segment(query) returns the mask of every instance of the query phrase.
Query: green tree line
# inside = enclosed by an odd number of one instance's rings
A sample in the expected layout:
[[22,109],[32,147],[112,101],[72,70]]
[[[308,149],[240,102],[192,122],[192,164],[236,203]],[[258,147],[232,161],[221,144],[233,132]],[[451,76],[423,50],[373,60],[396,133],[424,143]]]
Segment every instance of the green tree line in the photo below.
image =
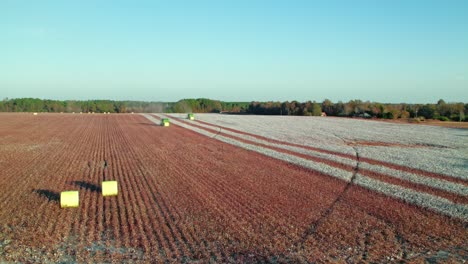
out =
[[351,100],[345,103],[340,101],[335,103],[327,99],[320,103],[309,101],[302,103],[296,101],[288,102],[251,102],[248,107],[247,112],[251,114],[276,115],[290,115],[319,116],[323,113],[329,116],[354,117],[373,118],[396,119],[400,118],[404,119],[411,118],[419,120],[426,119],[437,119],[443,121],[468,121],[464,114],[468,112],[468,104],[459,102],[455,103],[447,103],[441,99],[436,104],[408,104],[404,103],[396,104],[385,104],[377,102],[373,102],[357,100]]
[[215,113],[226,112],[241,113],[246,113],[250,102],[226,102],[204,98],[199,98],[197,99],[183,99],[171,105],[172,106],[166,110],[179,113],[191,112],[196,113]]
[[7,98],[0,102],[0,112],[66,112],[70,113],[73,112],[85,112],[83,113],[92,112],[101,113],[106,112],[115,113],[138,112],[163,112],[168,106],[168,104],[159,102],[124,101],[100,100],[84,100],[80,101],[76,100],[53,100],[30,98],[7,99]]
[[93,112],[100,113],[104,112],[117,113],[140,112],[215,113],[225,112],[234,113],[269,115],[285,115],[318,116],[325,114],[329,116],[376,118],[395,119],[401,118],[426,119],[438,119],[444,121],[468,121],[464,114],[468,112],[468,104],[460,102],[447,103],[441,99],[436,103],[418,104],[409,104],[403,103],[393,104],[356,100],[351,100],[347,102],[333,102],[327,99],[322,102],[311,101],[301,102],[296,101],[276,102],[226,102],[204,98],[192,99],[184,99],[174,102],[115,101],[109,100],[52,100],[29,98],[6,99],[0,101],[0,112]]

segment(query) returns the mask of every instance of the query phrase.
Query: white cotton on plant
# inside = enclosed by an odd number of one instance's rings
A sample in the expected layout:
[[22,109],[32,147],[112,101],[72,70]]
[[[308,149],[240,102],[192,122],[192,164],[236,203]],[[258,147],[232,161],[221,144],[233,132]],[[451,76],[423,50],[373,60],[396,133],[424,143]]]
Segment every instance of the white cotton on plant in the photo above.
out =
[[[387,166],[370,164],[366,162],[361,162],[360,167],[371,171],[381,173],[395,178],[404,180],[449,192],[462,195],[468,195],[468,187],[462,184],[455,183],[440,179],[436,179],[431,177],[394,169]],[[333,161],[350,166],[356,166],[357,161],[354,159],[344,157],[303,148],[284,144],[274,143],[251,136],[228,130],[222,130],[223,133],[243,139],[258,143],[299,153],[314,157]],[[218,129],[216,126],[200,123],[196,125],[211,129]]]
[[198,114],[198,119],[215,125],[219,125],[273,139],[353,155],[355,151],[348,145],[354,142],[366,142],[389,143],[394,145],[389,147],[376,146],[356,145],[361,157],[365,157],[395,164],[428,171],[468,180],[468,130],[411,124],[398,124],[379,121],[363,120],[349,118],[286,116],[234,115],[210,114]]
[[[334,167],[322,162],[317,162],[302,158],[295,155],[285,153],[265,147],[239,141],[245,139],[255,142],[315,157],[332,160],[344,164],[356,166],[356,160],[318,151],[313,151],[299,147],[295,147],[284,144],[267,142],[268,141],[243,134],[221,129],[222,132],[238,138],[238,140],[205,130],[186,122],[177,120],[179,118],[184,118],[172,114],[173,119],[173,123],[180,126],[216,140],[236,146],[300,166],[349,182],[353,176],[353,172]],[[445,198],[371,178],[361,174],[357,173],[353,183],[363,187],[404,201],[419,206],[450,216],[468,220],[468,207],[463,204],[457,204]],[[398,170],[382,164],[376,165],[360,161],[359,167],[383,174],[392,177],[404,180],[461,195],[467,195],[467,189],[464,185],[444,180],[413,173]],[[158,120],[152,116],[147,114],[142,114],[147,118],[158,125]],[[198,126],[215,129],[214,126],[197,123]],[[386,161],[383,157],[377,155],[371,158]],[[231,120],[225,123],[237,124]],[[276,127],[270,127],[270,131],[274,131]],[[262,135],[258,131],[257,135]],[[297,144],[297,142],[288,142]],[[157,115],[162,118],[163,116]]]
[[460,184],[441,179],[435,178],[399,170],[383,166],[375,165],[364,162],[360,162],[360,168],[361,168],[380,173],[399,179],[401,179],[418,184],[425,185],[437,189],[461,195],[468,195],[468,187],[462,184]]
[[[233,145],[249,150],[257,152],[270,157],[278,159],[300,166],[323,173],[346,181],[350,180],[352,176],[352,172],[351,172],[321,163],[314,162],[297,156],[280,152],[266,148],[246,143],[227,137],[222,136],[187,124],[184,122],[173,120],[173,123],[201,134],[229,144]],[[149,120],[153,121],[154,118]]]
[[468,220],[468,206],[464,204],[458,204],[444,198],[429,194],[413,190],[408,188],[384,182],[361,175],[358,173],[355,178],[354,183],[365,188],[382,193],[388,196],[400,199],[411,204],[417,205],[434,211],[440,213],[465,220]]

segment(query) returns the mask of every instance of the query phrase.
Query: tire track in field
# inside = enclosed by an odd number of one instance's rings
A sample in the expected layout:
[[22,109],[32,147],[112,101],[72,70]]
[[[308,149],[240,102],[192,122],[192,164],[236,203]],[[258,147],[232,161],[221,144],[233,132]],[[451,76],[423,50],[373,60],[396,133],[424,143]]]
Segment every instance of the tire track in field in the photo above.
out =
[[[356,156],[355,158],[356,162],[355,166],[349,168],[343,167],[340,163],[336,164],[327,162],[319,159],[314,159],[314,161],[319,162],[338,167],[345,169],[352,170],[353,174],[350,181],[348,182],[343,190],[336,198],[326,210],[322,213],[320,217],[311,224],[304,233],[299,243],[303,250],[303,244],[308,237],[315,234],[318,227],[327,219],[329,215],[333,213],[335,206],[342,200],[344,195],[351,186],[356,176],[359,171],[359,167],[360,161],[359,153],[356,148],[353,148],[355,152]],[[263,144],[259,144],[255,142],[244,140],[231,136],[230,134],[226,135],[222,135],[226,136],[243,141],[244,142],[252,144],[263,147],[267,147],[284,153],[285,150],[268,146]],[[303,157],[306,155],[297,155]],[[183,121],[187,124],[189,122]],[[342,141],[344,139],[338,138]],[[292,152],[285,152],[290,154]]]
[[[356,184],[364,187],[407,202],[421,207],[430,209],[439,213],[466,220],[468,220],[468,206],[454,203],[444,198],[416,191],[406,188],[372,179],[359,174],[358,174],[355,180]],[[276,151],[272,152],[264,148],[261,148],[222,136],[218,136],[216,139],[220,141],[265,154],[291,162],[291,158],[290,157]],[[173,123],[207,136],[211,136],[214,134],[207,131],[187,124],[183,122],[173,120]],[[330,176],[342,178],[342,176],[335,174],[338,171],[327,172]],[[344,179],[349,181],[349,177]],[[313,166],[312,169],[313,169],[318,166]],[[305,164],[298,163],[303,166]]]
[[[306,241],[308,237],[316,234],[317,230],[324,221],[332,214],[334,210],[336,205],[341,201],[342,201],[344,196],[352,185],[353,185],[358,173],[359,173],[360,159],[359,153],[357,148],[356,147],[352,147],[355,152],[356,158],[356,164],[353,168],[354,171],[350,181],[348,182],[343,190],[340,194],[336,199],[319,219],[311,224],[309,228],[304,234],[300,243],[299,244],[303,246],[304,242]],[[339,138],[337,135],[333,135],[343,141],[346,141],[340,137]]]

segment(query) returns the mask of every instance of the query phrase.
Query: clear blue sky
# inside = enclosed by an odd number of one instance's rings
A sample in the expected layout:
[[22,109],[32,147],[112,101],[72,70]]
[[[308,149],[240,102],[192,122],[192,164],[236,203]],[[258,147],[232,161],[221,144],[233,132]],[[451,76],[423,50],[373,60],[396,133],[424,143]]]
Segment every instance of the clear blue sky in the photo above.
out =
[[1,0],[0,5],[0,97],[31,97],[61,99],[113,99],[174,101],[184,98],[205,97],[230,101],[275,100],[322,100],[329,97],[332,101],[358,99],[385,102],[436,102],[440,97],[450,102],[457,101],[468,102],[468,1],[369,0],[317,1],[232,0],[220,1],[44,1]]

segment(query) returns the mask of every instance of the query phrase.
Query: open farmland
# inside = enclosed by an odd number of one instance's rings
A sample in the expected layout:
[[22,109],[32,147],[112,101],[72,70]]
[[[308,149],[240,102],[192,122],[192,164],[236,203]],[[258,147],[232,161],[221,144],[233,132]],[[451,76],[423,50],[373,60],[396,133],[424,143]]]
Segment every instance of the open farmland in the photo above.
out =
[[[468,130],[420,126],[335,118],[240,116],[210,114],[196,115],[194,121],[187,120],[186,115],[140,114],[101,115],[55,114],[0,114],[0,261],[49,262],[166,261],[187,262],[338,262],[387,262],[399,260],[438,260],[459,262],[467,258],[468,184]],[[67,190],[80,190],[80,208],[60,209],[59,193]],[[119,196],[102,198],[100,184],[104,180],[118,180]],[[171,121],[170,127],[159,126],[160,120],[169,117]]]

